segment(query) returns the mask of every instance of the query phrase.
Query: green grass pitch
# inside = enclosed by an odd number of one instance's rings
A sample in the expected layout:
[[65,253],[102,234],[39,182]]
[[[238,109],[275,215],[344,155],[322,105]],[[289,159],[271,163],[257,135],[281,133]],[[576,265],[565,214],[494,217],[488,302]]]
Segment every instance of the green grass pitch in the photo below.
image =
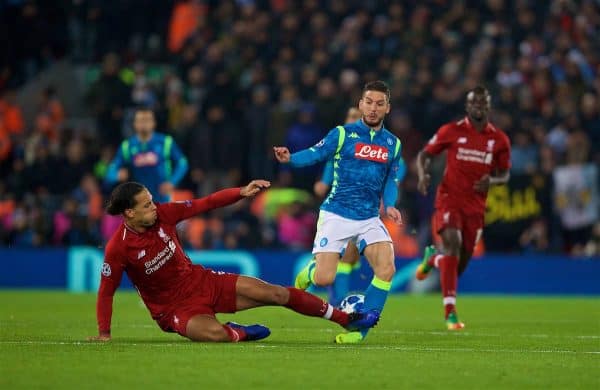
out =
[[551,298],[484,296],[459,296],[459,315],[468,327],[458,334],[445,331],[440,317],[442,310],[440,296],[392,296],[380,323],[362,345],[335,346],[331,340],[342,329],[321,319],[303,317],[283,308],[263,308],[220,317],[224,321],[232,318],[241,323],[262,323],[271,327],[272,335],[262,342],[231,344],[203,344],[190,342],[176,335],[163,333],[153,322],[137,296],[131,292],[118,292],[115,298],[113,317],[113,339],[108,345],[85,342],[86,336],[95,334],[95,296],[91,294],[76,295],[52,291],[0,291],[0,389],[142,388],[253,389],[412,389],[435,388],[485,389],[496,388],[527,388],[600,389],[600,301],[596,298]]

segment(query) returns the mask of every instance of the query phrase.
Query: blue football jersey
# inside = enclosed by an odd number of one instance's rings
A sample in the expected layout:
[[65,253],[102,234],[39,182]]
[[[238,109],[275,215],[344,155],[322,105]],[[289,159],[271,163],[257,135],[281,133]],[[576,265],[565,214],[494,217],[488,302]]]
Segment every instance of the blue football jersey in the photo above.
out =
[[110,185],[117,181],[118,170],[124,166],[130,170],[130,179],[139,182],[148,188],[156,202],[168,202],[170,197],[160,194],[159,188],[162,183],[167,182],[177,185],[185,175],[188,169],[188,164],[187,160],[171,136],[155,132],[147,142],[141,142],[136,135],[123,141],[107,171],[106,180]]
[[297,167],[309,165],[322,161],[333,159],[333,176],[330,193],[321,205],[322,209],[353,220],[362,220],[378,216],[379,212],[380,199],[384,198],[384,206],[392,206],[396,199],[384,194],[389,193],[397,193],[397,172],[400,168],[401,150],[401,142],[397,137],[383,127],[379,130],[372,130],[360,119],[359,121],[332,129],[325,138],[311,148],[295,153],[291,155],[290,164]]

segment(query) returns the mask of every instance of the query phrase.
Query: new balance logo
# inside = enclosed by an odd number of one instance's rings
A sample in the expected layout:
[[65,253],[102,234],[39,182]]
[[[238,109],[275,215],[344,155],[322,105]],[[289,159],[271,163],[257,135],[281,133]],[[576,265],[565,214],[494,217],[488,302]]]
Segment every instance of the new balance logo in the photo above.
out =
[[138,254],[137,258],[138,260],[144,257],[146,254],[145,250],[141,250]]
[[387,148],[382,146],[365,144],[361,143],[357,143],[355,146],[355,158],[373,161],[377,162],[386,163],[388,160],[389,153]]
[[465,137],[460,137],[459,139],[458,137],[457,143],[462,144],[468,143],[467,142],[467,138]]

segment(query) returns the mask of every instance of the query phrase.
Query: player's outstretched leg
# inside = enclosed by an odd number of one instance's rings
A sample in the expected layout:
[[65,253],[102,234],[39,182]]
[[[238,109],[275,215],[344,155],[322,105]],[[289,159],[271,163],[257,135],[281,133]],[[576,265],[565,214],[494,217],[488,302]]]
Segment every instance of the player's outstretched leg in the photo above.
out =
[[[365,249],[365,254],[374,271],[375,275],[371,283],[365,293],[365,310],[371,311],[382,312],[389,292],[391,288],[391,281],[395,272],[393,249],[390,242],[378,242],[367,246]],[[357,343],[363,340],[367,335],[369,328],[365,328],[357,332],[336,335],[335,343]]]
[[350,263],[340,262],[337,267],[336,278],[331,290],[331,294],[329,300],[330,303],[337,307],[341,302],[348,294],[349,290],[350,278],[353,267]]
[[369,328],[375,326],[379,319],[379,312],[375,311],[368,311],[357,313],[345,313],[318,297],[300,289],[289,287],[284,287],[267,283],[258,279],[244,276],[240,276],[237,281],[236,286],[236,303],[238,311],[261,306],[284,306],[298,313],[309,316],[317,317],[321,317],[336,323],[347,329],[355,330]]
[[193,341],[202,342],[236,342],[258,340],[268,337],[270,334],[270,330],[264,326],[256,324],[248,326],[244,326],[234,323],[229,322],[224,325],[220,323],[214,316],[200,314],[190,318],[186,326],[186,337]]
[[445,316],[446,325],[448,330],[458,330],[464,328],[464,324],[459,321],[456,312],[456,293],[458,281],[458,258],[455,256],[443,256],[439,261],[439,266]]
[[360,268],[360,255],[356,243],[352,241],[347,246],[338,265],[334,283],[331,292],[329,302],[336,306],[338,306],[344,298],[348,295],[350,287],[350,278],[353,271]]
[[309,288],[314,282],[314,274],[316,266],[316,261],[314,256],[308,263],[297,275],[295,279],[294,286],[299,289],[305,290]]
[[436,267],[435,262],[435,258],[436,250],[434,245],[430,245],[425,248],[422,261],[418,266],[416,270],[416,275],[415,275],[418,280],[423,280],[427,278],[432,268]]
[[339,253],[331,252],[319,252],[321,253],[316,253],[314,259],[310,261],[300,272],[297,276],[295,282],[295,287],[305,290],[311,285],[314,285],[324,287],[329,286],[334,282],[338,263],[340,258]]

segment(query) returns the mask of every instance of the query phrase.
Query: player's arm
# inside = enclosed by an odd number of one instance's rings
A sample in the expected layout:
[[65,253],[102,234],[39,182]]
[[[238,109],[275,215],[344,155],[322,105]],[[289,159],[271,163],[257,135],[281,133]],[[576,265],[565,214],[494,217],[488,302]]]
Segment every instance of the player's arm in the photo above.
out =
[[399,151],[397,155],[394,159],[390,168],[390,172],[388,173],[384,188],[383,196],[382,198],[386,215],[396,223],[401,224],[402,222],[401,212],[395,207],[398,197],[398,185],[402,179],[399,180],[399,171],[404,164],[404,160],[400,156]]
[[123,181],[127,180],[128,176],[125,166],[125,160],[123,152],[123,149],[127,148],[127,142],[129,141],[124,141],[118,149],[116,154],[114,158],[108,166],[107,171],[105,178],[106,183],[110,185]]
[[107,247],[105,257],[105,261],[102,266],[100,287],[98,291],[96,309],[98,328],[98,336],[93,336],[88,339],[91,341],[107,341],[111,339],[111,326],[113,299],[115,293],[120,284],[125,265],[120,261],[120,255],[114,250]]
[[321,179],[314,184],[314,190],[315,194],[322,198],[326,195],[330,188],[333,181],[333,174],[334,168],[333,164],[334,164],[332,159],[327,161],[324,167]]
[[183,178],[187,172],[189,168],[189,164],[187,159],[178,146],[174,141],[172,145],[171,156],[172,160],[174,164],[174,169],[170,179],[170,182],[176,187]]
[[421,194],[426,195],[427,193],[431,178],[430,173],[430,168],[433,157],[437,155],[450,146],[451,142],[449,131],[450,129],[450,125],[443,125],[429,141],[428,143],[419,153],[416,160],[418,179],[418,189]]
[[163,194],[170,194],[183,178],[187,172],[189,168],[189,164],[187,159],[180,149],[174,141],[169,141],[172,142],[170,147],[171,149],[170,155],[171,163],[173,163],[174,167],[173,171],[168,179],[160,185],[160,192]]
[[211,194],[202,198],[178,202],[164,203],[160,209],[165,211],[161,213],[161,218],[169,223],[177,223],[182,220],[187,219],[207,211],[227,206],[232,204],[243,198],[253,196],[263,189],[270,187],[270,182],[263,180],[253,180],[247,186],[225,189]]
[[313,165],[316,163],[332,158],[338,146],[339,138],[339,129],[335,128],[329,132],[325,138],[315,145],[311,147],[292,154],[291,155],[287,147],[274,147],[275,158],[281,163],[288,163],[294,167],[301,167]]
[[473,188],[477,191],[482,192],[487,192],[492,185],[499,185],[507,183],[510,178],[510,153],[511,155],[510,143],[507,137],[504,137],[500,147],[494,157],[494,170],[492,175],[484,175],[475,183]]

